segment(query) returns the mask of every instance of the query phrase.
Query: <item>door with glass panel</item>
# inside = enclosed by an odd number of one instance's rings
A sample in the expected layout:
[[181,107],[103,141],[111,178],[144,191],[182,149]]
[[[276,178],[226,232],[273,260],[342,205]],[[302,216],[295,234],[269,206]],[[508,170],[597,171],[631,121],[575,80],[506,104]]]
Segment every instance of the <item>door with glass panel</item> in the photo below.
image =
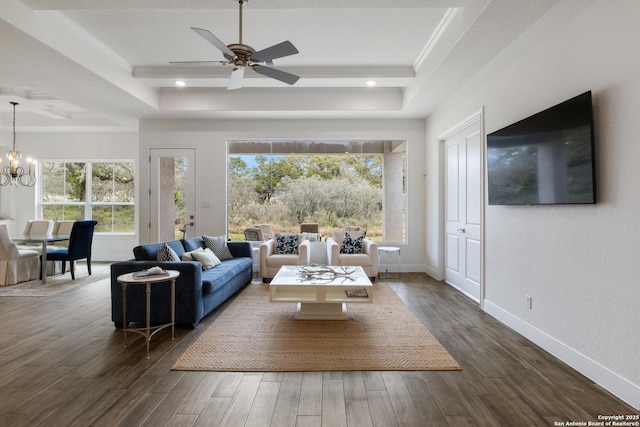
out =
[[151,241],[165,241],[189,237],[193,237],[195,228],[195,203],[194,199],[195,187],[195,149],[191,148],[172,149],[168,148],[151,148],[150,153],[150,165],[149,224]]

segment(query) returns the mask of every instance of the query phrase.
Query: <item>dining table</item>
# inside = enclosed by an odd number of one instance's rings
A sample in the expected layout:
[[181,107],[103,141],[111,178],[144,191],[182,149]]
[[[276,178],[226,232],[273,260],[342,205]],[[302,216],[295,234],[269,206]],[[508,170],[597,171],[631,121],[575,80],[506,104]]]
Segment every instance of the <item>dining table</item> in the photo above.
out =
[[19,234],[17,235],[12,235],[11,238],[15,243],[28,244],[32,244],[34,243],[41,244],[41,279],[43,284],[46,284],[47,278],[46,270],[47,252],[47,244],[52,243],[69,240],[70,236],[69,234]]

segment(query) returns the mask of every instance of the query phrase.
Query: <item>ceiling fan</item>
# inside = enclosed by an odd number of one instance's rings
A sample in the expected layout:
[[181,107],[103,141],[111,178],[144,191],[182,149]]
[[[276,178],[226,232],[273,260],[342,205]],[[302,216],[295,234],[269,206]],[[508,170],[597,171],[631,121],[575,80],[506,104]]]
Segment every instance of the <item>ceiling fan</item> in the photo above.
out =
[[227,89],[231,90],[241,88],[245,69],[249,68],[258,73],[291,85],[295,84],[298,80],[299,76],[274,68],[273,60],[279,58],[300,53],[291,42],[285,41],[259,51],[242,43],[243,19],[243,5],[250,0],[236,0],[239,4],[239,42],[234,44],[226,45],[208,30],[191,26],[191,29],[220,50],[226,59],[225,61],[186,61],[170,62],[174,64],[201,65],[207,63],[234,64]]

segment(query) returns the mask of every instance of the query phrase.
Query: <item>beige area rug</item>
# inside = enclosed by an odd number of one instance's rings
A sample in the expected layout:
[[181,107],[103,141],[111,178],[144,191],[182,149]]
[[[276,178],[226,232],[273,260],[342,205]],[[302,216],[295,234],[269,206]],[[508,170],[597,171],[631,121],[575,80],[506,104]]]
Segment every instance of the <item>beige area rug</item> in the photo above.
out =
[[41,280],[35,280],[4,287],[0,287],[0,297],[38,297],[54,295],[72,289],[107,278],[110,274],[110,263],[104,263],[92,262],[92,276],[88,275],[86,263],[79,261],[76,265],[76,280],[72,280],[69,271],[64,274],[60,274],[48,276],[46,284],[42,284]]
[[269,303],[268,285],[252,284],[247,287],[177,360],[172,369],[176,370],[209,371],[247,371],[266,372],[289,371],[408,370],[460,370],[460,366],[446,350],[410,311],[388,285],[375,284],[373,304],[348,304],[349,319],[340,321],[335,320],[294,320],[295,303]]

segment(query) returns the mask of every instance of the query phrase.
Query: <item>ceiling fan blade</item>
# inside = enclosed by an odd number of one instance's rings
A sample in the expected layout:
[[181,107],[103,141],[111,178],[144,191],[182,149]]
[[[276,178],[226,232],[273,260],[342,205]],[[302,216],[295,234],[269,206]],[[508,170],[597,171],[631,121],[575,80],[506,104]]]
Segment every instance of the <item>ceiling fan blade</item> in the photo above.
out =
[[232,90],[241,88],[244,74],[245,67],[238,67],[234,68],[231,74],[229,82],[226,90]]
[[212,65],[225,64],[229,64],[229,61],[171,61],[170,64],[175,65]]
[[259,65],[255,65],[251,68],[258,73],[275,79],[290,85],[292,85],[296,83],[300,77],[296,75],[289,73],[285,72],[281,70],[269,67]]
[[292,43],[288,41],[283,42],[264,49],[252,54],[250,58],[252,62],[269,62],[274,59],[292,55],[299,53],[299,52]]
[[191,29],[215,46],[226,55],[233,58],[237,55],[231,50],[221,41],[214,35],[208,30],[194,27],[191,27]]

